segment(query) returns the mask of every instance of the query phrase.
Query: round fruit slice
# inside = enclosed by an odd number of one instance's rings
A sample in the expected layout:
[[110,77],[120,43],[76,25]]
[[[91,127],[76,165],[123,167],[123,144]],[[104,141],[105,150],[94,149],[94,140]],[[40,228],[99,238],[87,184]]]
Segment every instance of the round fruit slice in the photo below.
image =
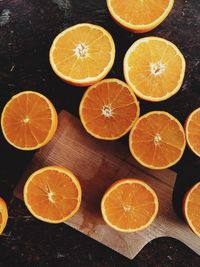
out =
[[178,92],[181,87],[184,78],[186,65],[184,57],[176,46],[170,42],[164,39],[156,37],[147,37],[138,40],[129,48],[125,56],[124,61],[124,72],[125,78],[130,87],[133,89],[137,96],[145,100],[150,101],[161,101],[165,100],[169,98]]
[[13,146],[19,149],[24,150],[33,150],[39,148],[43,146],[49,142],[53,136],[56,130],[57,126],[57,114],[55,109],[52,103],[44,96],[36,92],[30,91],[24,91],[12,97],[10,101],[6,104],[3,110],[1,118],[1,125],[4,136],[9,143]]
[[85,127],[86,131],[95,137],[101,139],[114,140],[119,138],[126,134],[130,130],[133,125],[135,121],[139,116],[139,104],[135,96],[133,91],[127,86],[127,84],[117,79],[106,79],[88,88],[83,97],[80,106],[80,117],[84,127]]
[[185,126],[186,139],[188,144],[190,148],[196,155],[200,157],[200,108],[198,108],[191,113],[186,121]]
[[8,213],[7,206],[4,200],[0,197],[0,233],[1,235],[4,230],[6,226],[8,218]]
[[186,194],[183,205],[183,211],[185,215],[187,222],[195,234],[199,236],[200,237],[200,196],[200,182],[199,182],[191,188],[187,194]]
[[105,77],[113,66],[115,55],[115,45],[112,36],[103,28],[99,26],[91,24],[86,23],[82,23],[71,27],[60,33],[54,40],[50,50],[50,63],[54,71],[60,78],[69,83],[78,86],[86,86],[91,85],[99,81]]
[[64,222],[75,214],[78,210],[80,206],[81,202],[81,187],[77,178],[67,169],[63,167],[53,166],[49,166],[41,169],[33,173],[28,179],[25,185],[24,190],[24,200],[27,207],[33,216],[43,221],[51,223],[57,223]]
[[123,179],[116,182],[107,190],[102,199],[101,206],[102,214],[104,219],[107,224],[116,230],[124,232],[133,232],[144,229],[150,225],[156,217],[158,210],[159,205],[157,196],[153,189],[149,185],[142,181],[135,179],[128,178],[130,179]]
[[151,169],[164,169],[169,167],[177,163],[181,158],[183,154],[186,144],[184,130],[182,126],[178,120],[174,117],[168,113],[163,111],[154,111],[146,114],[139,118],[134,125],[130,133],[129,140],[130,151],[135,159],[142,165]]
[[132,1],[128,0],[107,0],[107,5],[110,13],[114,20],[124,28],[131,31],[138,33],[148,32],[158,26],[167,17],[171,10],[174,4],[174,0],[153,0],[149,1],[137,0]]

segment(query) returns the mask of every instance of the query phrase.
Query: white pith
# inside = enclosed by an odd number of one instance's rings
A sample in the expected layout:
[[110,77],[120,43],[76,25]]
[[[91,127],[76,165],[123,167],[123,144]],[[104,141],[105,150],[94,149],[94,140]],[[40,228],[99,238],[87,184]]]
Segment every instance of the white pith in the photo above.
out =
[[74,50],[75,54],[77,57],[78,58],[83,58],[87,57],[88,53],[88,48],[86,44],[82,43],[78,44]]
[[48,200],[53,203],[55,203],[55,201],[53,197],[55,194],[51,191],[49,191],[47,195],[48,195]]
[[28,116],[26,115],[23,120],[23,121],[26,125],[30,120]]
[[160,134],[156,134],[154,138],[154,143],[155,145],[159,145],[160,141],[161,141],[161,137]]
[[155,76],[159,76],[163,74],[164,73],[166,69],[166,65],[159,61],[160,62],[152,63],[150,64],[150,68],[151,74]]
[[105,105],[103,106],[101,112],[102,110],[102,115],[103,115],[107,118],[109,118],[113,116],[113,111],[111,105]]

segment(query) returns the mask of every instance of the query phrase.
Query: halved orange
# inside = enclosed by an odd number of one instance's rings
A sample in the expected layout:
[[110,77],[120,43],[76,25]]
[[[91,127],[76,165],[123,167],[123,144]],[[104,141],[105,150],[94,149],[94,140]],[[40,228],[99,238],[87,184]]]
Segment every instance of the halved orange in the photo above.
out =
[[91,85],[99,81],[105,77],[113,66],[115,55],[115,45],[112,37],[108,31],[103,28],[99,26],[87,23],[82,23],[68,28],[59,34],[54,40],[50,50],[50,63],[54,71],[60,78],[69,83],[78,86],[86,86]]
[[142,181],[137,179],[129,178],[127,179],[123,179],[116,182],[107,190],[102,199],[101,204],[101,209],[103,217],[106,223],[110,226],[116,230],[123,232],[133,232],[147,228],[153,221],[157,215],[159,204],[157,196],[153,189],[149,185]]
[[78,210],[80,206],[81,202],[81,196],[82,196],[80,183],[73,173],[67,169],[63,167],[55,166],[49,166],[38,170],[30,176],[26,182],[24,189],[24,200],[27,207],[33,216],[43,221],[51,223],[57,223],[64,222],[75,214]]
[[134,158],[142,165],[151,169],[164,169],[170,167],[178,162],[181,158],[183,154],[185,148],[186,142],[185,137],[184,130],[182,126],[178,120],[170,114],[166,112],[162,111],[154,111],[146,114],[139,118],[134,125],[130,133],[129,140],[129,144],[130,150]]
[[7,206],[4,200],[0,197],[0,233],[1,235],[4,230],[6,226],[8,218],[8,213]]
[[169,98],[178,92],[181,87],[184,78],[186,65],[185,60],[179,49],[172,43],[162,38],[156,37],[146,37],[136,41],[128,50],[125,56],[124,61],[124,73],[126,81],[129,85],[134,91],[136,95],[145,100],[150,101],[161,101],[165,100]]
[[124,1],[118,0],[107,0],[107,4],[110,14],[119,25],[128,30],[138,33],[142,33],[147,32],[153,29],[163,22],[163,20],[167,17],[171,10],[174,4],[174,0],[135,0],[122,0]]
[[33,150],[39,148],[43,146],[49,142],[53,136],[56,130],[57,126],[57,114],[55,109],[53,105],[46,97],[39,93],[31,91],[24,91],[12,97],[5,106],[2,113],[1,120],[1,125],[4,136],[9,143],[13,146],[19,149],[24,150]]
[[129,88],[127,84],[117,79],[106,79],[88,88],[83,97],[80,104],[80,117],[84,127],[88,133],[99,139],[114,140],[119,138],[126,134],[131,128],[136,120],[139,116],[140,111],[138,102],[133,91]]
[[193,186],[186,195],[183,204],[183,211],[185,215],[186,220],[189,226],[190,226],[194,233],[200,237],[200,182],[199,182]]
[[185,128],[186,138],[188,145],[193,152],[198,156],[200,157],[200,108],[198,108],[192,112],[187,119],[185,123]]

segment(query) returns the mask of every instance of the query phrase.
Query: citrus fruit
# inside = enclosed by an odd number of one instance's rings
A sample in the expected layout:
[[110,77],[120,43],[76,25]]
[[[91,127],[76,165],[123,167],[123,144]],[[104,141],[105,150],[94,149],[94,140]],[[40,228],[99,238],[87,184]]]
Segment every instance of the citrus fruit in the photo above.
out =
[[112,67],[114,62],[115,54],[115,45],[112,36],[103,28],[99,26],[87,23],[82,23],[68,28],[59,34],[54,40],[50,50],[50,63],[54,71],[60,78],[69,83],[78,86],[87,86],[93,84],[102,79],[106,76]]
[[200,237],[200,196],[200,182],[197,183],[197,184],[192,187],[186,195],[183,204],[183,211],[185,215],[187,222],[195,234],[199,236]]
[[110,13],[113,18],[119,25],[128,30],[138,33],[148,32],[158,26],[167,17],[171,10],[174,4],[174,0],[153,0],[149,1],[139,0],[129,1],[131,0],[107,0],[107,5]]
[[190,148],[196,155],[200,157],[200,108],[198,108],[191,113],[186,121],[185,126],[186,139],[188,144]]
[[186,144],[184,130],[182,126],[178,120],[174,117],[168,113],[163,111],[154,111],[146,114],[139,118],[134,125],[130,133],[129,140],[129,144],[130,150],[134,158],[142,165],[151,169],[164,169],[169,167],[177,163],[181,158],[183,154]]
[[102,199],[101,204],[101,209],[103,217],[106,223],[110,226],[116,230],[124,232],[134,232],[143,229],[147,227],[152,223],[155,218],[157,214],[159,205],[157,196],[153,189],[149,185],[142,181],[135,179],[130,178],[128,179],[123,179],[116,182],[107,190]]
[[80,206],[81,200],[81,187],[78,180],[71,171],[63,167],[55,166],[51,166],[40,169],[32,174],[28,179],[25,185],[24,190],[24,200],[27,207],[33,216],[43,221],[51,223],[57,223],[64,222],[75,214],[78,210]]
[[0,197],[0,234],[3,234],[1,233],[5,230],[4,229],[6,226],[8,218],[8,213],[7,206],[4,200]]
[[1,125],[4,136],[9,143],[13,146],[19,149],[24,150],[33,150],[39,148],[43,146],[49,142],[53,136],[56,130],[57,126],[57,114],[55,109],[53,105],[46,97],[39,93],[31,91],[24,91],[12,97],[5,106],[2,113],[1,120]]
[[131,128],[136,120],[139,116],[139,104],[135,96],[133,91],[129,88],[127,84],[117,79],[106,79],[88,88],[83,97],[81,101],[80,108],[80,117],[84,127],[85,127],[86,131],[95,137],[101,139],[113,140],[121,137],[127,133]]
[[185,60],[183,56],[177,47],[172,43],[162,38],[156,37],[146,37],[136,41],[128,50],[125,56],[124,61],[124,74],[126,81],[129,85],[134,91],[136,95],[145,100],[154,102],[166,100],[178,92],[181,87],[184,78],[186,65]]

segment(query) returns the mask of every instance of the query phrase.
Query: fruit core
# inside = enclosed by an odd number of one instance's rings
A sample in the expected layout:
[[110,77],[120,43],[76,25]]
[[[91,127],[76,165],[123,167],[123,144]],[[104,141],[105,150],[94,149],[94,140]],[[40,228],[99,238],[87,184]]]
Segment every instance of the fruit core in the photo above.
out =
[[54,197],[54,193],[51,191],[50,190],[47,194],[48,196],[48,200],[53,203],[55,203],[55,201],[53,197]]
[[102,115],[103,115],[107,118],[114,116],[113,115],[113,113],[111,105],[104,105],[102,108]]
[[133,212],[134,211],[134,207],[130,205],[124,205],[123,208],[125,212]]
[[28,116],[25,116],[23,120],[23,121],[26,125],[30,120]]
[[77,45],[75,49],[75,55],[79,58],[83,58],[87,56],[88,48],[85,44],[81,43]]
[[165,64],[164,64],[161,62],[155,62],[157,63],[152,63],[150,64],[150,68],[151,74],[155,76],[159,76],[163,74],[165,72],[166,68]]
[[154,143],[155,145],[159,145],[160,141],[161,141],[161,137],[160,134],[156,134],[154,137]]

